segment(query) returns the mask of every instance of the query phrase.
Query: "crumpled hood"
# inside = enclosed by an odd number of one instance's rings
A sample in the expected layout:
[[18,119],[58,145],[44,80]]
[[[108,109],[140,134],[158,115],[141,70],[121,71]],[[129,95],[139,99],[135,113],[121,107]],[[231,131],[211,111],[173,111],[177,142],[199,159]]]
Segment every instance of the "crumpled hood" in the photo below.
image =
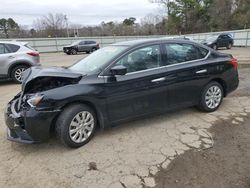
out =
[[37,78],[46,77],[53,77],[69,78],[75,79],[79,78],[79,79],[84,76],[84,75],[73,71],[67,68],[58,67],[44,68],[40,66],[35,66],[26,70],[23,74],[22,90],[24,91],[25,87],[33,80]]

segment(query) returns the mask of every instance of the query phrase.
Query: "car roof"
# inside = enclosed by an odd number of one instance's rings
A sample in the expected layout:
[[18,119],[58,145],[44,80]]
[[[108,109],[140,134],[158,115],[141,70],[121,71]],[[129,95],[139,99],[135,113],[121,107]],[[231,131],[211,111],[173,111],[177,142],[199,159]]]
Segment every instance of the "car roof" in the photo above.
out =
[[13,41],[0,41],[0,43],[10,44],[21,45],[25,45],[29,43],[27,42]]
[[187,43],[196,45],[201,46],[200,44],[193,41],[187,40],[180,38],[176,39],[166,38],[154,38],[152,39],[142,39],[127,41],[120,42],[112,44],[110,45],[115,46],[125,46],[129,47],[145,45],[149,44],[158,43],[172,42],[175,43]]

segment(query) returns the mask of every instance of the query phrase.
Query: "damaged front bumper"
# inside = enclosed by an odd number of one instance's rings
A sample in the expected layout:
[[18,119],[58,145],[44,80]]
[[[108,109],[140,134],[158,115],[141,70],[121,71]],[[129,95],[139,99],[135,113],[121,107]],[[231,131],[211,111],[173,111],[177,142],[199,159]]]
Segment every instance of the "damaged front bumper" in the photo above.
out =
[[16,107],[19,100],[19,98],[14,98],[13,100],[9,102],[6,108],[5,113],[5,120],[7,127],[7,139],[13,141],[23,143],[35,143],[42,142],[46,140],[50,137],[50,132],[52,124],[54,121],[56,117],[60,112],[60,110],[52,110],[48,111],[38,110],[37,109],[33,107],[27,108],[23,108],[19,111],[16,110]]

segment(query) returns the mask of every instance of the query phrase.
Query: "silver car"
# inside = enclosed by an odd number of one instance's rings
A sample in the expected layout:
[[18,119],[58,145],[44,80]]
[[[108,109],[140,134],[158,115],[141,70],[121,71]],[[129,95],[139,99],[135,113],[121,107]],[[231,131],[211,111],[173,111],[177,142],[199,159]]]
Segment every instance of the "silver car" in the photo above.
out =
[[32,66],[36,66],[40,65],[39,62],[40,59],[39,54],[36,50],[29,46],[28,43],[12,41],[0,41],[0,78],[10,78],[16,82],[17,83],[21,83],[22,81],[22,73],[28,68]]

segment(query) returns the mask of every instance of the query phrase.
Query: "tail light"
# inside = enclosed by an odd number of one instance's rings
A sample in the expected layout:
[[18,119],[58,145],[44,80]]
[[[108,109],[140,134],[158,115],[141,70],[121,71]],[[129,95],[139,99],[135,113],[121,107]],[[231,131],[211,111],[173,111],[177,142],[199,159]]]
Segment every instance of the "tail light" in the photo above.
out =
[[98,49],[100,47],[98,42],[97,45]]
[[28,52],[27,54],[31,56],[35,57],[39,56],[39,53],[37,52]]
[[235,69],[239,68],[238,67],[238,62],[236,58],[232,57],[229,62],[229,64],[231,64],[234,68]]

